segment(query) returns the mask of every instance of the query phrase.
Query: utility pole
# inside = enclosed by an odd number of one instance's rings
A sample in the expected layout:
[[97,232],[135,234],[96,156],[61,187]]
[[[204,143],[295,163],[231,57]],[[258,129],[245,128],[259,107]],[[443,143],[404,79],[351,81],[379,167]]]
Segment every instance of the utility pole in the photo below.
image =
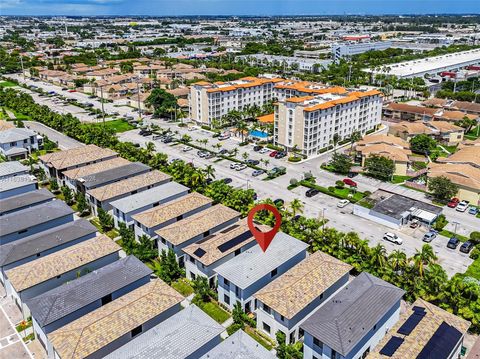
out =
[[23,59],[21,54],[19,54],[20,60],[22,71],[22,73],[24,81],[25,81],[25,72],[24,68]]
[[137,76],[136,80],[137,88],[137,100],[139,115],[139,119],[141,122],[142,118],[142,112],[140,98],[140,92],[139,79]]
[[103,86],[100,86],[101,96],[101,105],[102,111],[103,127],[105,131],[105,118],[104,103],[103,90]]

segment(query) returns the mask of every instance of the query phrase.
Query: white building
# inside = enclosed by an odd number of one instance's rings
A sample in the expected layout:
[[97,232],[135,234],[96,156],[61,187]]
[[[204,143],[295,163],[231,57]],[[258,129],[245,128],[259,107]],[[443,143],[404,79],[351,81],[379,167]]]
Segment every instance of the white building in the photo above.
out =
[[25,128],[13,128],[0,132],[0,153],[7,158],[7,160],[25,159],[31,152],[39,149],[39,142],[42,143],[42,138],[32,131]]
[[339,61],[340,59],[345,58],[364,53],[370,51],[378,51],[385,50],[391,47],[391,42],[387,41],[381,42],[365,42],[343,43],[332,44],[332,56],[335,62]]

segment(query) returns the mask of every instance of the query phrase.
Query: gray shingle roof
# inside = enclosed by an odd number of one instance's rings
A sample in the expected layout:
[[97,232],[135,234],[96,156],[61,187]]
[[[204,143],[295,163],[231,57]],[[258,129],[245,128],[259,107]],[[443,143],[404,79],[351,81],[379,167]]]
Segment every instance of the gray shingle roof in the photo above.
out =
[[227,279],[243,290],[260,279],[285,262],[302,252],[305,252],[308,246],[307,244],[297,239],[282,232],[278,232],[265,253],[262,250],[258,244],[249,249],[216,268],[215,272]]
[[18,161],[11,161],[9,162],[4,162],[0,163],[0,178],[3,177],[7,177],[12,176],[18,173],[24,173],[29,171],[29,167],[25,166]]
[[365,335],[371,331],[374,326],[403,296],[403,290],[367,273],[363,272],[322,306],[302,324],[301,328],[343,356],[349,354]]
[[221,343],[200,358],[201,359],[226,359],[224,358],[233,359],[274,359],[277,357],[266,349],[242,330],[239,330],[230,336]]
[[0,179],[0,192],[3,192],[17,188],[23,187],[37,182],[35,178],[35,177],[32,176],[27,174],[22,174],[24,175],[19,175],[17,176]]
[[112,207],[119,209],[122,213],[128,213],[144,207],[151,204],[158,202],[164,203],[169,198],[176,196],[181,193],[189,190],[189,188],[175,182],[170,182],[138,193],[112,202],[110,203]]
[[60,218],[73,213],[72,209],[62,201],[58,200],[54,200],[40,205],[31,207],[0,217],[0,234],[5,235],[20,231],[28,228]]
[[134,162],[122,166],[95,173],[81,178],[76,179],[80,182],[82,182],[86,189],[94,188],[99,186],[119,180],[134,176],[138,174],[144,173],[149,171],[150,167],[142,163],[138,162]]
[[22,141],[36,135],[34,131],[24,128],[14,128],[3,131],[0,132],[0,143],[6,143],[11,142]]
[[39,324],[42,327],[54,322],[100,299],[105,296],[125,287],[134,282],[146,276],[149,276],[152,272],[149,268],[133,255],[131,255],[103,267],[65,284],[26,301],[27,305],[31,311],[32,315]]
[[96,233],[97,229],[88,221],[83,219],[79,219],[43,232],[38,233],[0,246],[0,267],[1,267],[55,247],[69,242],[86,235]]
[[22,209],[28,207],[33,206],[37,204],[49,201],[55,197],[52,193],[45,189],[40,189],[38,190],[32,191],[0,200],[0,216],[4,213],[13,211],[17,209]]
[[191,305],[141,335],[105,357],[105,359],[148,359],[152,358],[159,359],[177,359],[186,358],[211,340],[220,335],[225,329],[195,305]]

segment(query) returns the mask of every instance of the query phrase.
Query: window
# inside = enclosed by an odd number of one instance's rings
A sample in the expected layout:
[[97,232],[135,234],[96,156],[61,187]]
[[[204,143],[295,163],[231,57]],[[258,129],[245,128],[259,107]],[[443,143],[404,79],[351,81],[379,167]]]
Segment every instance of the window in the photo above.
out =
[[241,296],[241,291],[239,287],[235,286],[235,291],[236,297],[240,298]]
[[27,232],[28,229],[26,229],[19,231],[18,234],[21,234]]
[[131,331],[131,336],[132,338],[142,333],[142,325],[139,326],[135,328]]
[[224,302],[229,305],[230,303],[230,297],[228,295],[224,294]]
[[228,280],[225,278],[223,278],[224,285],[228,287],[229,287],[230,283],[229,280]]
[[241,253],[241,249],[240,248],[236,250],[235,249],[234,256],[240,255],[239,254]]
[[274,269],[273,271],[272,269],[270,276],[271,274],[271,278],[272,277],[276,276],[278,271],[276,270],[278,269]]
[[104,296],[101,300],[101,304],[102,306],[112,301],[112,295],[111,294]]
[[263,330],[270,334],[271,329],[269,325],[265,323],[263,323]]
[[270,314],[271,313],[271,309],[268,305],[264,304],[263,305],[263,309],[266,313]]

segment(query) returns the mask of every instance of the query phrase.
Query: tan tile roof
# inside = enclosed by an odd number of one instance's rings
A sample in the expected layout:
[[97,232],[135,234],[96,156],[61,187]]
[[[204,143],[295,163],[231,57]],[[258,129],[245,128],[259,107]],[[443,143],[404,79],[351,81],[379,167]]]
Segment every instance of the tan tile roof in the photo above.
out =
[[447,157],[441,157],[437,159],[438,162],[447,163],[468,163],[480,167],[480,146],[467,146],[469,147],[464,147]]
[[131,217],[136,221],[149,228],[153,227],[191,211],[213,202],[213,200],[195,192],[194,192],[173,201],[171,201],[135,215]]
[[113,157],[119,155],[114,151],[107,148],[102,148],[92,144],[63,151],[60,151],[44,155],[39,157],[40,161],[59,170],[70,167],[84,164],[89,162],[98,161],[105,158]]
[[132,177],[116,182],[87,191],[88,194],[100,201],[104,201],[145,187],[155,185],[170,179],[170,176],[160,171],[155,170]]
[[422,104],[426,106],[431,106],[442,107],[446,105],[448,101],[449,100],[437,98],[431,98],[433,99],[429,99],[423,102]]
[[469,117],[468,118],[473,120],[477,118],[479,116],[475,115],[467,114],[467,113],[460,111],[444,111],[439,113],[434,117],[441,118],[447,120],[456,121],[461,120],[465,117]]
[[0,131],[4,131],[10,129],[15,128],[15,125],[11,122],[6,121],[2,120],[0,120]]
[[435,114],[438,110],[437,109],[420,106],[406,104],[402,103],[397,103],[393,102],[389,104],[385,107],[385,108],[392,111],[396,111],[424,115],[434,116]]
[[279,277],[255,294],[254,297],[288,319],[292,318],[304,308],[329,288],[352,269],[352,266],[322,252],[318,251],[311,255]]
[[407,141],[395,136],[382,134],[378,134],[376,135],[372,135],[366,136],[361,140],[357,142],[357,145],[362,145],[381,144],[381,143],[389,145],[395,145],[400,146],[404,148],[408,148],[410,147]]
[[455,184],[464,186],[477,191],[480,191],[480,168],[475,167],[468,164],[437,163],[432,163],[429,165],[428,176],[431,177],[438,177],[443,176],[448,178]]
[[433,131],[428,126],[427,127],[423,121],[416,121],[412,122],[408,121],[403,121],[398,123],[390,125],[390,129],[395,132],[396,131],[403,133],[407,133],[408,135],[427,134],[431,134]]
[[480,111],[480,105],[479,103],[475,103],[464,101],[455,101],[452,105],[452,107],[458,108],[458,109],[469,112],[470,111],[479,113]]
[[61,274],[74,270],[95,260],[120,250],[120,247],[111,239],[105,235],[101,235],[91,239],[30,262],[14,268],[6,272],[8,279],[17,292],[29,288],[53,278]]
[[240,215],[240,213],[223,205],[218,204],[177,222],[155,231],[155,233],[169,242],[175,245],[179,245],[190,239]]
[[[463,334],[466,332],[470,325],[469,322],[421,299],[417,299],[412,307],[416,306],[424,308],[427,314],[424,316],[419,325],[417,325],[409,335],[402,335],[396,332],[411,315],[414,311],[410,309],[402,315],[399,321],[390,329],[388,334],[382,339],[371,353],[366,357],[369,359],[377,359],[386,358],[397,359],[416,358],[443,322],[453,326]],[[379,353],[392,336],[398,336],[405,340],[398,348],[392,356],[385,356]]]
[[57,330],[49,334],[48,338],[61,359],[82,359],[96,352],[137,327],[156,317],[182,301],[185,298],[158,278],[89,313]]
[[465,147],[476,146],[480,146],[480,138],[475,139],[477,140],[468,140],[468,139],[463,141],[459,144],[458,149],[464,148]]
[[[251,233],[249,238],[235,246],[223,252],[219,250],[219,246],[245,233],[250,231],[247,223],[247,219],[243,219],[230,227],[210,236],[209,240],[204,240],[200,243],[195,243],[184,248],[183,251],[193,257],[206,266],[210,265],[234,252],[236,250],[255,240],[255,239]],[[206,253],[200,257],[195,255],[195,251],[200,248]],[[264,232],[271,230],[271,227],[262,225],[258,228]]]
[[356,150],[362,153],[363,156],[369,156],[373,154],[377,154],[391,159],[397,161],[408,162],[409,157],[412,153],[411,151],[403,148],[398,147],[385,144],[373,144],[375,145],[363,146],[357,146]]
[[457,132],[461,132],[465,129],[461,127],[447,121],[433,121],[428,123],[428,125],[435,128],[442,133]]
[[126,165],[131,162],[121,157],[117,157],[112,159],[99,162],[89,165],[76,168],[63,172],[63,175],[71,179],[76,179],[94,174],[100,172],[115,168]]

